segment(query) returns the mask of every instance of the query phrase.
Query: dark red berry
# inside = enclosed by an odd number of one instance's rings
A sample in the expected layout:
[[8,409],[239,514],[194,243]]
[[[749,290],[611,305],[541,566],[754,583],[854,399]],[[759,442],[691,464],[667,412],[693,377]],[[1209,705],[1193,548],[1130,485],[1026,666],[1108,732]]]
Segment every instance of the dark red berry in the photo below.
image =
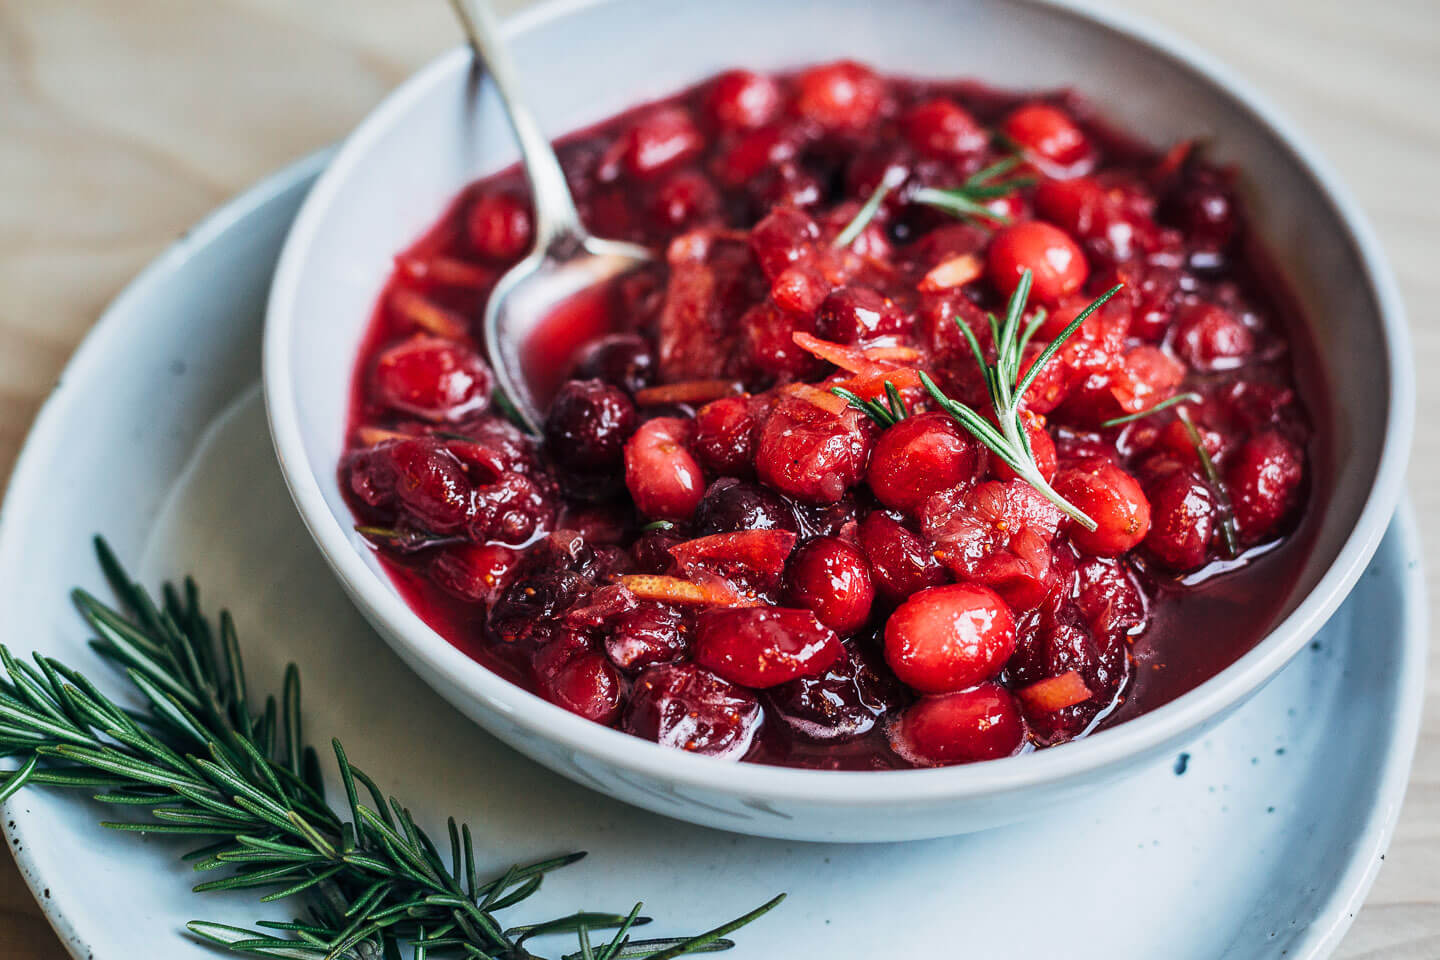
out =
[[853,544],[832,536],[822,536],[806,542],[790,558],[786,572],[786,599],[791,605],[810,609],[820,622],[842,636],[851,636],[867,623],[875,594],[869,564],[863,552]]
[[753,688],[771,687],[801,677],[820,675],[844,655],[844,647],[834,632],[820,623],[811,611],[764,606],[709,609],[697,617],[694,661],[730,682]]
[[945,693],[967,688],[997,675],[1015,649],[1015,624],[1009,608],[993,590],[976,584],[959,583],[929,588],[912,595],[891,615],[885,626],[885,658],[898,678],[909,686],[926,693]]
[[1010,756],[1020,748],[1025,738],[1026,726],[1017,702],[1005,687],[997,683],[985,683],[970,690],[923,698],[908,708],[888,730],[890,745],[901,757],[918,766],[937,766],[976,762]]
[[735,686],[693,663],[655,665],[646,670],[635,680],[623,723],[628,732],[671,748],[725,758],[737,759],[749,749],[763,719],[761,707],[753,693]]

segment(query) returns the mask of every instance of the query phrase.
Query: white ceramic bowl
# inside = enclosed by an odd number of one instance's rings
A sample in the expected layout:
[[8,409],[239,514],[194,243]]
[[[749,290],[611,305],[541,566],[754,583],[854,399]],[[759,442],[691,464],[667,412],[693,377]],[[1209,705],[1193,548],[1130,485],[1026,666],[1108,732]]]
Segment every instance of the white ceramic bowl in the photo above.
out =
[[970,76],[1001,87],[1074,87],[1097,102],[1111,119],[1157,143],[1209,134],[1215,158],[1241,167],[1258,229],[1313,323],[1330,394],[1335,446],[1333,488],[1310,557],[1279,621],[1255,648],[1222,673],[1166,706],[1078,742],[1023,756],[962,767],[888,772],[822,772],[733,763],[676,752],[588,722],[511,685],[452,647],[408,608],[357,536],[337,482],[353,362],[393,255],[421,233],[466,183],[515,160],[513,142],[492,91],[472,78],[469,51],[459,48],[425,68],[391,95],[350,137],[308,197],[283,249],[271,294],[264,348],[264,374],[271,427],[283,471],[304,521],[351,597],[391,645],[436,691],[497,737],[572,780],[665,815],[739,832],[807,840],[880,841],[963,833],[1026,817],[1170,752],[1231,712],[1283,667],[1340,604],[1379,542],[1401,490],[1413,423],[1413,379],[1407,333],[1395,285],[1368,225],[1323,161],[1249,88],[1212,59],[1147,26],[1066,3],[987,0],[729,0],[725,3],[666,0],[556,1],[511,20],[507,29],[532,105],[554,136],[681,88],[729,66],[784,68],[846,56],[907,75]]

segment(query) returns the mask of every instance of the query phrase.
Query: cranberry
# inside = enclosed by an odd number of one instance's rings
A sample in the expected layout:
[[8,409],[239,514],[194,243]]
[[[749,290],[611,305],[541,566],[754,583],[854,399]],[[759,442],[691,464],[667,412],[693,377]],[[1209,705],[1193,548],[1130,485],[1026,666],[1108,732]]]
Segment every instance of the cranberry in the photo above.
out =
[[1124,413],[1131,414],[1147,410],[1169,397],[1184,380],[1185,367],[1156,347],[1143,343],[1126,351],[1110,374],[1108,387],[1110,395]]
[[699,153],[704,145],[704,140],[687,110],[676,106],[665,106],[654,109],[636,121],[627,134],[624,157],[626,168],[633,176],[645,178],[675,166]]
[[772,281],[785,271],[794,265],[808,262],[814,258],[819,237],[819,229],[814,220],[802,211],[788,206],[782,206],[773,210],[750,230],[750,246],[766,277]]
[[633,672],[658,664],[679,661],[688,651],[688,628],[681,610],[673,606],[655,601],[640,601],[637,606],[619,615],[611,624],[605,640],[606,651],[612,661],[623,670]]
[[461,462],[437,440],[430,438],[414,438],[387,442],[351,454],[345,465],[352,490],[369,505],[384,508],[395,507],[425,530],[435,533],[460,532],[470,518],[473,502],[473,491]]
[[886,659],[900,681],[924,693],[944,693],[963,689],[995,676],[1015,649],[1015,625],[1010,610],[995,592],[979,584],[957,583],[925,589],[911,596],[888,618],[884,634]]
[[983,482],[970,491],[955,489],[941,492],[926,502],[921,515],[922,529],[935,544],[935,556],[958,576],[990,586],[1015,610],[1029,609],[1039,603],[1050,589],[1052,548],[1061,518],[1060,511],[1028,483],[1020,480]]
[[492,377],[489,369],[476,353],[464,344],[418,333],[409,339],[387,349],[378,358],[374,372],[375,391],[381,401],[393,409],[432,421],[455,421],[484,411],[489,404],[492,386]]
[[795,107],[800,116],[814,123],[827,132],[858,133],[870,126],[880,112],[886,92],[883,80],[867,67],[852,61],[840,61],[835,63],[812,68],[801,73],[797,79]]
[[664,417],[648,421],[635,432],[624,448],[625,482],[638,509],[647,517],[677,521],[688,520],[703,496],[703,481],[701,469],[686,447],[692,427],[689,421]]
[[1070,168],[1086,160],[1093,151],[1087,136],[1062,109],[1039,102],[1022,105],[1011,112],[1001,124],[1002,132],[1032,156],[1062,168]]
[[798,532],[799,528],[795,510],[781,496],[762,486],[728,477],[713,482],[706,491],[694,516],[696,531],[702,535],[748,530],[763,530],[772,529]]
[[575,379],[600,380],[620,388],[632,394],[652,385],[655,379],[656,360],[653,349],[645,338],[633,333],[615,333],[600,338],[585,347],[580,356],[573,375]]
[[794,334],[798,331],[809,332],[797,316],[778,308],[774,303],[767,301],[752,306],[739,320],[740,339],[739,350],[746,369],[760,374],[763,380],[785,382],[809,379],[817,375],[824,367],[818,359],[795,343]]
[[615,471],[622,461],[626,442],[637,427],[634,403],[618,388],[599,380],[571,380],[564,384],[553,401],[545,422],[545,438],[547,449],[554,460],[568,470],[584,473]]
[[806,676],[818,676],[844,656],[844,647],[834,632],[820,623],[811,611],[764,606],[707,609],[697,617],[694,661],[724,679],[750,688],[765,688]]
[[533,237],[533,226],[528,202],[516,194],[507,191],[483,192],[471,204],[466,220],[467,237],[472,248],[482,257],[497,262],[508,262],[518,259],[528,251]]
[[1195,302],[1180,308],[1175,329],[1175,350],[1191,368],[1204,372],[1211,372],[1233,368],[1240,365],[1253,351],[1255,346],[1254,337],[1250,330],[1229,311],[1219,306],[1202,302]]
[[916,766],[935,766],[968,763],[1005,757],[1014,754],[1024,742],[1026,730],[1024,719],[1015,698],[1000,683],[983,683],[970,690],[923,698],[908,708],[888,730],[890,745],[899,755]]
[[710,168],[718,180],[728,187],[737,188],[745,185],[759,177],[764,171],[792,158],[798,150],[793,128],[769,125],[740,135],[722,146],[718,152]]
[[753,473],[753,463],[760,423],[756,401],[747,396],[736,396],[714,401],[701,408],[695,416],[695,437],[692,445],[695,456],[706,469],[713,473],[735,477],[743,477]]
[[896,685],[872,665],[867,658],[850,649],[845,656],[824,673],[815,677],[800,678],[769,689],[767,695],[770,706],[793,731],[810,740],[835,743],[855,739],[870,731],[878,719],[891,709],[896,699]]
[[1214,254],[1224,250],[1236,233],[1238,216],[1232,190],[1218,175],[1206,172],[1193,174],[1166,199],[1164,212],[1168,219],[1183,231],[1190,242],[1200,249]]
[[636,679],[623,723],[628,732],[671,748],[726,758],[739,758],[748,750],[763,720],[760,704],[753,694],[724,680],[692,663],[651,666]]
[[686,575],[697,577],[707,572],[720,575],[740,587],[747,596],[771,592],[778,586],[785,569],[785,563],[797,540],[797,535],[790,530],[747,530],[707,535],[678,544],[670,551]]
[[1072,522],[1070,536],[1073,543],[1084,552],[1098,556],[1117,556],[1133,548],[1144,539],[1150,528],[1150,505],[1136,479],[1109,460],[1095,458],[1057,472],[1053,488],[1098,525],[1093,532],[1077,522]]
[[1032,299],[1053,306],[1066,296],[1080,290],[1089,274],[1089,267],[1084,254],[1072,239],[1061,230],[1041,221],[1028,221],[1004,228],[994,236],[987,255],[987,271],[991,282],[1007,296],[1013,293],[1026,269],[1032,272]]
[[1208,557],[1209,547],[1215,529],[1217,506],[1213,492],[1199,476],[1189,470],[1179,469],[1170,472],[1147,485],[1146,492],[1151,505],[1152,525],[1144,541],[1145,550],[1163,565],[1178,571],[1192,570],[1202,565]]
[[782,105],[778,85],[770,77],[745,70],[731,70],[713,79],[706,97],[706,112],[714,123],[723,130],[747,130],[764,126],[776,117]]
[[946,580],[945,573],[930,547],[918,536],[896,520],[882,512],[872,512],[861,519],[857,531],[860,544],[870,562],[876,584],[891,601],[899,601],[925,588],[943,584]]
[[911,145],[922,154],[945,159],[962,157],[983,151],[989,143],[989,135],[969,113],[949,99],[937,98],[918,104],[907,111],[902,118],[902,127]]
[[591,652],[573,657],[551,675],[541,680],[540,689],[547,699],[571,712],[597,723],[610,725],[618,719],[622,706],[623,682],[616,668],[601,654]]
[[756,469],[760,480],[774,489],[802,501],[814,503],[832,503],[840,500],[848,488],[858,483],[863,473],[869,451],[869,437],[853,410],[837,415],[796,397],[787,397],[778,404],[762,431],[756,457]]
[[842,636],[850,636],[857,632],[868,620],[875,592],[868,561],[860,549],[848,542],[832,536],[822,536],[806,542],[790,558],[786,571],[786,595],[788,603],[811,610],[822,624]]
[[713,183],[701,173],[693,170],[680,170],[667,178],[656,190],[652,206],[652,213],[656,221],[665,228],[675,230],[712,219],[720,210],[721,198]]
[[521,552],[505,545],[463,543],[437,549],[430,554],[425,568],[428,576],[446,591],[459,598],[471,602],[492,602],[505,587],[522,558]]
[[[1047,482],[1053,480],[1058,464],[1056,447],[1046,427],[1045,418],[1029,410],[1022,410],[1020,416],[1021,425],[1024,430],[1030,447],[1032,458],[1041,475]],[[1018,475],[998,455],[990,453],[990,472],[996,480],[1018,479]]]
[[885,431],[876,442],[865,478],[876,498],[887,507],[914,515],[932,494],[954,487],[969,487],[989,462],[987,452],[945,413],[936,411],[907,417]]
[[1105,205],[1105,193],[1102,185],[1091,177],[1076,177],[1068,179],[1045,178],[1036,189],[1034,199],[1036,213],[1075,237],[1089,237],[1093,234]]
[[773,301],[783,311],[793,314],[807,316],[813,315],[831,289],[823,273],[810,264],[799,264],[783,271],[772,282],[770,294]]
[[818,306],[815,322],[817,335],[824,339],[847,344],[860,343],[882,336],[899,333],[905,327],[905,317],[894,301],[871,288],[862,286],[847,286],[829,293]]
[[1225,477],[1233,508],[1235,522],[1241,536],[1248,542],[1257,542],[1276,530],[1296,505],[1303,472],[1303,454],[1298,446],[1277,431],[1267,430],[1250,436],[1226,467]]

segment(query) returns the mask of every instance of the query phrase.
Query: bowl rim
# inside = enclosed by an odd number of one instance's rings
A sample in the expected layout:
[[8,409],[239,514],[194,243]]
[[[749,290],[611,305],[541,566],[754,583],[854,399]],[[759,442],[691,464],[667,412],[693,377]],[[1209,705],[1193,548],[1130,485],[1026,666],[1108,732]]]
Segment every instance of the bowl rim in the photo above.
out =
[[[1278,672],[1338,608],[1376,550],[1403,490],[1415,418],[1415,388],[1409,330],[1397,284],[1374,231],[1347,188],[1312,144],[1246,81],[1214,57],[1142,18],[1093,7],[1082,0],[1011,0],[1081,20],[1145,48],[1219,92],[1260,126],[1307,176],[1344,227],[1382,324],[1388,373],[1387,406],[1380,459],[1357,522],[1320,579],[1297,607],[1239,660],[1170,703],[1078,741],[1012,757],[959,766],[888,771],[827,771],[733,762],[681,752],[587,721],[503,679],[447,642],[418,616],[364,559],[347,532],[331,514],[302,440],[291,377],[291,336],[303,262],[340,185],[393,123],[456,71],[469,69],[470,51],[462,45],[435,58],[390,93],[348,136],[306,199],[284,243],[270,291],[261,353],[267,417],[284,478],[306,527],[353,600],[371,620],[391,628],[380,631],[399,654],[450,680],[448,685],[539,737],[631,773],[723,794],[800,801],[822,807],[908,805],[965,798],[1047,785],[1101,771],[1180,739],[1246,699]],[[624,0],[546,0],[504,22],[506,36],[522,35],[574,12]]]

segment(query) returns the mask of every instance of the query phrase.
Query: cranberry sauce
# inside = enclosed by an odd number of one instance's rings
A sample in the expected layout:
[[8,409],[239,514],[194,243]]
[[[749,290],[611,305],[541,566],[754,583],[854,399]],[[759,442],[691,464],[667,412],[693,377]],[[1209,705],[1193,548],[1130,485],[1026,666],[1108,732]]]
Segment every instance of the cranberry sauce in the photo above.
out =
[[[1232,171],[1211,166],[1189,141],[1159,152],[1112,130],[1073,94],[1017,95],[964,83],[892,79],[847,61],[774,77],[737,70],[564,139],[557,149],[584,221],[597,234],[652,246],[657,263],[567,302],[524,344],[524,373],[550,408],[539,438],[512,425],[479,344],[479,320],[496,279],[528,251],[533,229],[525,182],[514,168],[469,186],[429,234],[397,258],[356,367],[341,483],[362,529],[412,607],[450,642],[512,681],[583,717],[677,749],[734,759],[822,768],[877,769],[972,762],[1059,744],[1170,701],[1232,663],[1267,631],[1292,591],[1325,503],[1329,456],[1323,389],[1303,323],[1249,231]],[[1016,403],[998,399],[985,366],[1032,378]]]

